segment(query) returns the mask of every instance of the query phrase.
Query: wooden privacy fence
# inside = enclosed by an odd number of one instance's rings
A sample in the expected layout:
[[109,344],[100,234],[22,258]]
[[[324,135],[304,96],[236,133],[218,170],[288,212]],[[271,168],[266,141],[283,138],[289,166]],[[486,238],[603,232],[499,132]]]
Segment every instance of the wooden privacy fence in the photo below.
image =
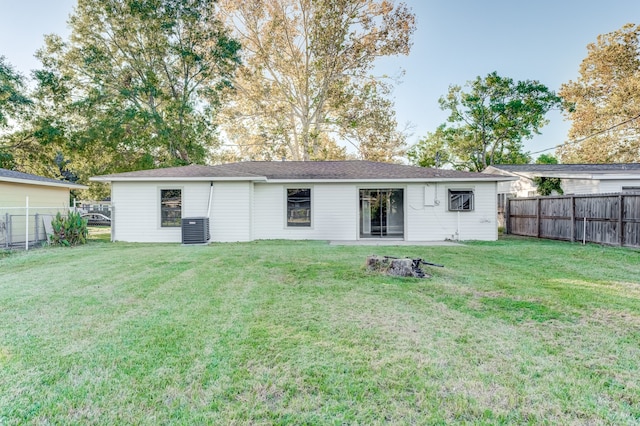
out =
[[581,241],[629,247],[640,247],[640,193],[619,193],[611,194],[576,195],[508,199],[505,205],[505,232],[509,234],[572,241]]

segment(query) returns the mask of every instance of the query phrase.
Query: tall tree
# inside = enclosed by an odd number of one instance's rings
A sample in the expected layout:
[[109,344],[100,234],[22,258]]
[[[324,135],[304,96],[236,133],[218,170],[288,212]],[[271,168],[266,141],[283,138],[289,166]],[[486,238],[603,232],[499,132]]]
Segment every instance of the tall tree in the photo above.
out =
[[18,118],[25,110],[31,104],[31,100],[26,96],[23,76],[14,70],[4,56],[0,56],[0,128],[9,126],[9,120]]
[[413,164],[423,167],[439,168],[442,166],[451,166],[456,167],[449,148],[454,139],[454,132],[443,124],[437,128],[435,132],[429,132],[426,136],[422,138],[413,146],[408,150],[407,155],[409,161]]
[[640,162],[640,25],[627,24],[618,30],[597,37],[597,41],[587,46],[587,55],[580,65],[579,78],[562,85],[559,94],[574,107],[566,111],[566,117],[573,122],[568,137],[574,143],[568,143],[560,147],[557,152],[564,163]]
[[14,159],[12,151],[13,146],[9,143],[7,134],[12,121],[19,120],[28,110],[32,103],[25,93],[24,77],[14,70],[4,56],[0,56],[0,168],[14,168]]
[[439,152],[446,152],[446,157],[457,169],[480,171],[489,165],[511,163],[527,163],[530,159],[529,155],[523,151],[523,140],[540,133],[540,128],[549,123],[545,116],[550,109],[560,106],[560,98],[552,91],[537,81],[528,80],[515,82],[510,78],[501,77],[495,71],[483,78],[479,77],[467,83],[468,91],[457,85],[450,86],[448,94],[439,99],[441,109],[450,113],[448,120],[435,134],[420,142],[412,150],[418,158],[432,151],[433,137],[437,136],[441,145]]
[[217,18],[213,0],[80,0],[69,22],[72,34],[67,41],[54,34],[46,37],[45,47],[38,53],[44,67],[35,74],[39,84],[38,96],[42,110],[35,131],[43,144],[64,141],[66,146],[65,158],[81,157],[94,173],[203,162],[219,144],[212,119],[232,81],[239,59],[239,44],[229,36],[223,25]]
[[376,58],[409,53],[412,35],[415,29],[414,16],[403,3],[396,5],[390,0],[220,0],[226,21],[235,28],[235,35],[243,45],[243,65],[236,82],[236,95],[226,111],[222,127],[231,141],[237,143],[241,156],[252,158],[286,157],[298,160],[344,157],[345,151],[336,142],[347,141],[354,145],[362,159],[391,160],[401,153],[405,136],[398,130],[390,97],[391,83],[371,75]]

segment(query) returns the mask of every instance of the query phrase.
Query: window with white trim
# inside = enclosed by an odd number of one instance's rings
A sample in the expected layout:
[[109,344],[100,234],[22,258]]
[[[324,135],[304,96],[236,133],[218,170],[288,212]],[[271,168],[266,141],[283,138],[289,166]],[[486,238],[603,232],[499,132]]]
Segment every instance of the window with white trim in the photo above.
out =
[[287,227],[311,227],[311,188],[288,188],[287,190],[286,205],[287,219],[286,221]]
[[182,189],[160,189],[160,197],[161,227],[181,227],[182,200]]
[[470,211],[474,210],[474,194],[473,190],[449,189],[448,193],[449,195],[449,211]]

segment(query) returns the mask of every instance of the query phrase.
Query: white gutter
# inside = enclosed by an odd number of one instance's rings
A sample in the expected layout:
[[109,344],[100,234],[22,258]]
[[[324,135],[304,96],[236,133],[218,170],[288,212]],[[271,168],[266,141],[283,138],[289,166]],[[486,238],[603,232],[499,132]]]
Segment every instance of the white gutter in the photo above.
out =
[[159,182],[163,181],[182,182],[204,182],[202,181],[217,182],[249,181],[258,182],[287,184],[300,183],[414,183],[437,182],[483,182],[514,181],[518,178],[509,176],[499,177],[494,176],[483,178],[472,177],[450,178],[387,178],[365,179],[323,179],[319,178],[305,179],[268,179],[265,177],[227,177],[221,178],[201,177],[109,177],[90,177],[90,181],[111,182]]
[[485,182],[508,181],[514,181],[519,179],[514,177],[490,178],[476,178],[471,177],[467,178],[416,178],[394,179],[271,179],[266,182],[271,183],[281,183],[285,184],[296,183],[419,183],[442,182]]
[[90,181],[103,182],[154,182],[163,181],[182,182],[225,181],[267,181],[266,177],[205,177],[207,176],[199,177],[122,177],[97,176],[89,178]]
[[211,212],[211,207],[213,192],[213,181],[211,181],[210,184],[210,190],[208,202],[207,214],[207,218],[209,218],[210,220]]
[[65,183],[61,181],[60,183],[54,182],[42,181],[25,179],[5,177],[0,177],[0,182],[5,182],[26,184],[38,186],[43,186],[60,187],[72,189],[88,189],[89,187],[84,185],[78,184],[73,184]]

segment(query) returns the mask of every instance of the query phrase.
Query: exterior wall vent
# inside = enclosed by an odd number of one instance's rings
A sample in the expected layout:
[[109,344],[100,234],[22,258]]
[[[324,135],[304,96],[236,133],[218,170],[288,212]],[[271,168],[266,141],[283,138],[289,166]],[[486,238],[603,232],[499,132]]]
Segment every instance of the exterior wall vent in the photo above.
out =
[[210,238],[209,225],[209,217],[192,217],[190,218],[182,218],[182,244],[207,244]]

